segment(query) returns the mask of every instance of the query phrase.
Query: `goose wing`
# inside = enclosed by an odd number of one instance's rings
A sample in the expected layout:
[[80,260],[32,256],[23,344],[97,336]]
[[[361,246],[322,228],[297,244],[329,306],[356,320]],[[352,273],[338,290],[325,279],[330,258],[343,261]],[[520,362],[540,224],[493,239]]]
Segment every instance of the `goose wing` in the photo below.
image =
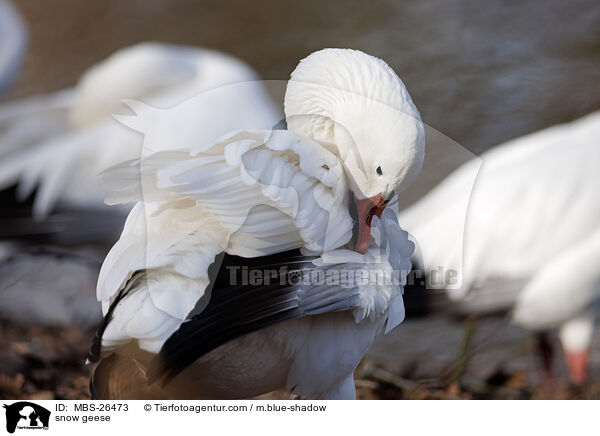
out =
[[[382,233],[382,239],[364,256],[345,250],[335,250],[320,256],[304,256],[297,250],[251,259],[227,255],[214,282],[209,303],[200,313],[192,314],[168,339],[150,365],[147,374],[150,383],[158,381],[163,387],[188,366],[209,352],[233,339],[281,322],[307,316],[339,311],[348,311],[352,313],[357,324],[366,318],[373,320],[387,315],[386,333],[402,321],[404,317],[404,308],[401,295],[406,276],[411,267],[409,259],[414,245],[408,241],[408,235],[399,228],[396,216],[392,213],[383,217],[382,224],[378,228]],[[258,277],[262,280],[252,282],[244,281],[243,274],[247,277]],[[381,276],[389,277],[386,282]]]
[[[340,161],[318,144],[287,131],[240,131],[229,135],[211,146],[194,149],[160,152],[116,167],[106,174],[118,188],[109,200],[113,202],[138,202],[129,215],[120,238],[107,256],[99,276],[97,295],[110,319],[102,335],[102,343],[105,348],[113,348],[136,339],[141,349],[157,353],[163,344],[195,308],[207,306],[210,296],[206,291],[210,284],[209,268],[221,252],[251,258],[303,247],[318,252],[344,245],[351,238],[352,224],[347,205],[347,189]],[[109,312],[109,307],[117,300],[117,305]],[[125,297],[118,297],[129,288]]]

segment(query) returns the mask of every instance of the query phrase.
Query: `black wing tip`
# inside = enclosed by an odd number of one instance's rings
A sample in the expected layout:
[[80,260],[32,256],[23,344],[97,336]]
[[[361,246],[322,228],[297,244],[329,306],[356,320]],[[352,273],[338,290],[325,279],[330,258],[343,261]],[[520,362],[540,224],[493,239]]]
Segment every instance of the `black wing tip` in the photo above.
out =
[[[195,330],[195,321],[202,323],[202,318],[195,318],[188,322],[167,340],[160,351],[151,362],[146,375],[149,384],[157,383],[162,389],[194,362],[209,352],[234,339],[276,324],[303,316],[302,310],[296,307],[292,307],[266,317],[261,318],[245,325],[243,324],[234,328],[223,328],[221,334],[209,341],[200,343],[193,341],[195,345],[190,349],[181,344],[181,340],[189,340],[186,335],[182,334],[183,330]],[[204,331],[200,327],[197,331]]]
[[119,302],[128,295],[131,290],[129,284],[136,280],[140,271],[136,271],[126,284],[124,288],[120,290],[118,295],[110,305],[107,311],[99,325],[94,336],[93,340],[87,355],[86,364],[98,362],[101,358],[102,346],[102,338],[107,327],[112,318],[112,315]]
[[91,346],[86,357],[86,365],[89,364],[98,362],[100,360],[101,352],[101,341],[99,337],[95,336],[94,338]]
[[[247,285],[238,287],[229,285],[230,276],[225,267],[229,265],[247,265],[253,268],[263,268],[267,266],[291,264],[294,270],[305,268],[304,263],[312,265],[312,258],[305,256],[297,249],[257,258],[244,258],[226,254],[222,260],[208,306],[200,313],[187,320],[166,340],[158,354],[151,361],[146,374],[147,385],[156,384],[162,389],[194,362],[209,352],[234,339],[278,323],[300,317],[305,315],[296,300],[290,301],[296,291],[295,287],[278,283],[262,286]],[[262,294],[261,298],[252,300],[257,294]],[[244,313],[242,317],[235,317],[236,313]],[[223,312],[229,315],[222,316]]]

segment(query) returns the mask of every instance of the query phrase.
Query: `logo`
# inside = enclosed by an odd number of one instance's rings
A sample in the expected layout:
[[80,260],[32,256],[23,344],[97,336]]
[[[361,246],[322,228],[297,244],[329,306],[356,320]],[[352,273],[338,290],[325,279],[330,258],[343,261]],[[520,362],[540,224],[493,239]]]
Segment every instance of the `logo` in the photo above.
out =
[[48,429],[50,416],[51,412],[43,407],[31,402],[23,401],[4,406],[6,415],[6,428],[9,433],[14,433],[16,429]]

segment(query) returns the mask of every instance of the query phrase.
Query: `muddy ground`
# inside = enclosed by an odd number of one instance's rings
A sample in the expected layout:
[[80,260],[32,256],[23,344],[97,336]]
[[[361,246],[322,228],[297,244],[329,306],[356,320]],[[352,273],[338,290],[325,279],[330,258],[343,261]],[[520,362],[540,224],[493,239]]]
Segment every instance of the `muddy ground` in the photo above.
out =
[[[435,349],[426,350],[422,345],[418,353],[410,347],[403,353],[399,343],[406,342],[406,337],[418,330],[426,333],[444,326],[440,332],[448,332],[448,326],[460,339],[461,323],[454,320],[438,320],[437,325],[428,320],[429,329],[424,327],[424,321],[409,321],[396,330],[397,336],[386,339],[382,338],[356,371],[357,397],[363,399],[600,399],[600,382],[587,383],[584,388],[576,388],[569,385],[564,376],[564,368],[559,368],[556,381],[542,381],[537,373],[533,356],[521,356],[523,362],[512,365],[504,359],[489,361],[493,357],[481,349],[481,343],[477,339],[473,345],[473,354],[463,373],[456,373],[459,360],[456,355],[443,362],[431,362],[433,353],[440,359],[444,355]],[[93,331],[73,328],[47,328],[20,326],[6,322],[0,322],[0,399],[89,399],[88,383],[92,367],[84,364]],[[283,391],[260,397],[266,399],[285,399],[289,397]],[[483,331],[499,324],[496,320],[484,321]],[[497,340],[487,346],[492,349],[498,346]],[[401,327],[407,327],[407,331],[402,334]],[[393,358],[403,354],[404,358]],[[598,369],[596,359],[593,364]]]

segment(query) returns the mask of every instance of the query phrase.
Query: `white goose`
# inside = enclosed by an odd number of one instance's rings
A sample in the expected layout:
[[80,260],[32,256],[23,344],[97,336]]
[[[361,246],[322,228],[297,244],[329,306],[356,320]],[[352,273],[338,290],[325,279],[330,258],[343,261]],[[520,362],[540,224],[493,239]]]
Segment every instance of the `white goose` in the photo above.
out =
[[583,383],[587,376],[587,369],[591,343],[596,319],[600,314],[600,227],[595,233],[570,247],[563,253],[551,260],[538,271],[520,294],[512,317],[517,324],[535,331],[545,331],[559,328],[559,337],[565,353],[566,361],[572,381],[577,384]]
[[[91,362],[103,357],[90,383],[93,396],[100,398],[165,396],[179,398],[246,398],[283,388],[302,398],[355,398],[353,372],[378,332],[385,326],[387,331],[402,321],[404,314],[401,292],[414,246],[386,203],[418,174],[424,155],[424,132],[420,117],[402,81],[384,61],[351,49],[325,49],[307,56],[293,72],[285,94],[286,131],[256,130],[234,132],[213,143],[194,142],[191,148],[154,154],[112,170],[120,188],[112,197],[113,202],[138,200],[127,220],[120,239],[108,255],[101,270],[97,291],[106,315],[89,355]],[[395,281],[373,283],[372,279],[353,283],[335,278],[358,272],[395,274]],[[326,274],[333,279],[322,282],[295,278],[296,273]],[[358,228],[353,229],[348,193],[353,193],[358,215]],[[356,236],[355,251],[351,250],[353,230]],[[153,136],[151,123],[145,137]],[[252,282],[256,272],[263,280]],[[376,239],[371,242],[371,225]]]
[[[18,192],[25,198],[37,188],[33,211],[39,216],[47,214],[58,200],[76,207],[101,207],[108,192],[98,183],[98,174],[110,166],[142,156],[142,142],[140,135],[113,119],[112,114],[122,109],[122,99],[140,99],[159,108],[168,108],[186,101],[187,112],[196,114],[194,121],[177,115],[188,135],[202,142],[210,142],[229,131],[246,128],[272,128],[282,117],[254,71],[240,60],[211,50],[155,43],[142,43],[118,51],[85,73],[76,88],[60,91],[46,96],[29,98],[4,105],[0,110],[0,188],[18,184]],[[164,141],[154,145],[155,150],[164,147],[180,147],[181,143]]]
[[[529,327],[569,329],[569,321],[593,314],[593,270],[600,267],[591,265],[575,253],[585,252],[582,244],[598,229],[600,221],[600,173],[596,167],[600,159],[600,111],[571,123],[552,127],[514,140],[494,148],[480,156],[482,160],[471,161],[459,168],[425,197],[399,214],[399,223],[418,240],[426,274],[441,268],[444,272],[457,270],[462,282],[448,290],[449,298],[467,303],[492,289],[501,294],[497,300],[513,306],[522,288],[526,289],[519,301],[516,322]],[[580,342],[589,345],[589,325],[581,330]],[[581,263],[568,270],[556,267],[575,260]],[[539,335],[541,347],[547,349],[546,335]],[[581,376],[571,371],[573,381],[581,380]],[[501,287],[489,285],[499,280],[503,283]],[[549,287],[550,273],[556,284]],[[550,370],[551,362],[546,358],[546,369]],[[582,300],[588,304],[586,312],[582,306]],[[568,351],[569,345],[563,342]],[[536,307],[544,299],[544,303]]]
[[24,26],[19,15],[9,1],[5,0],[0,0],[0,95],[2,95],[15,78],[23,60],[26,43],[26,34]]

